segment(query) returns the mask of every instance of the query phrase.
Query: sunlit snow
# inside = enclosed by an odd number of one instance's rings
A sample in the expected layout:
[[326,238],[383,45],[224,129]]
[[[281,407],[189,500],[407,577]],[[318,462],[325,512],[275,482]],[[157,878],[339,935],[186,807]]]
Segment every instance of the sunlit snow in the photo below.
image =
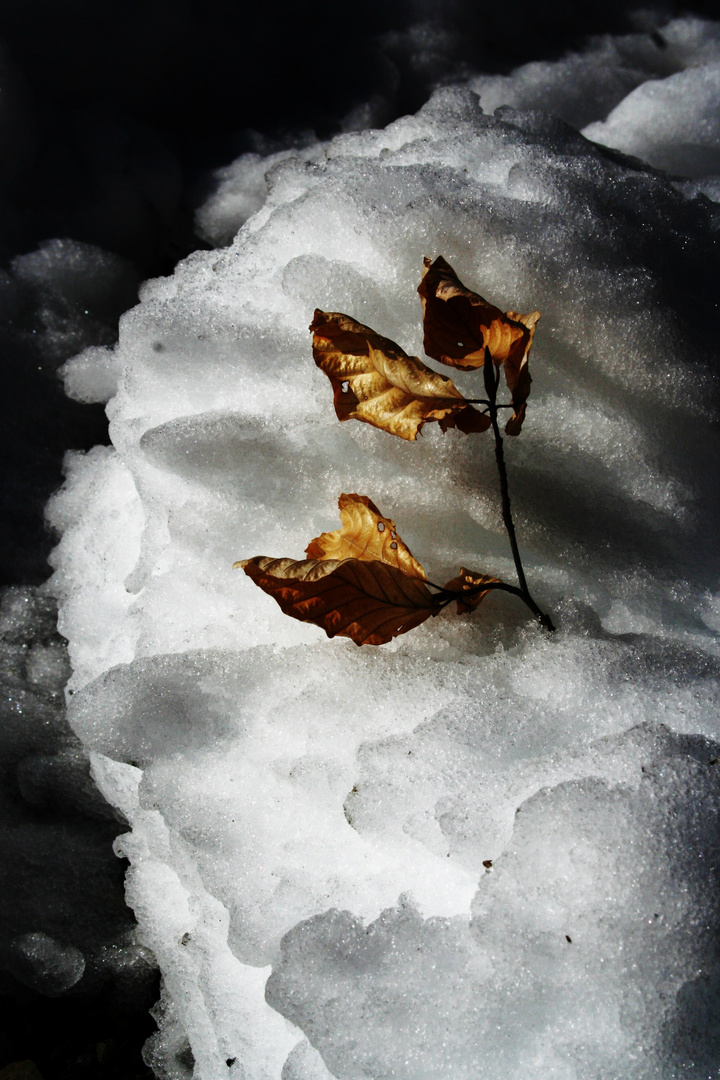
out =
[[[205,235],[230,246],[193,254],[169,277],[146,284],[140,305],[124,316],[114,354],[85,353],[66,367],[67,387],[77,397],[95,401],[118,375],[110,405],[112,447],[68,457],[67,482],[47,513],[61,533],[52,585],[71,656],[70,717],[105,795],[132,824],[117,851],[129,858],[128,897],[166,985],[150,1059],[160,1077],[211,1080],[360,1080],[647,1080],[709,1076],[719,1063],[719,781],[717,334],[720,208],[688,180],[716,183],[718,26],[685,19],[670,26],[664,68],[644,34],[604,44],[562,63],[583,74],[571,119],[593,142],[553,114],[559,68],[535,64],[514,76],[440,89],[420,112],[390,125],[229,167],[200,216]],[[424,256],[442,254],[465,282],[504,310],[542,311],[531,356],[533,385],[524,432],[505,444],[516,523],[531,589],[560,628],[550,637],[512,596],[492,594],[473,616],[440,615],[389,646],[361,648],[289,619],[231,563],[255,555],[301,558],[309,538],[336,526],[340,492],[365,493],[392,519],[433,580],[447,580],[461,565],[513,580],[490,438],[427,427],[416,444],[334,416],[328,382],[312,361],[308,328],[315,307],[347,313],[423,357],[418,283]],[[479,386],[475,376],[452,373],[463,392]],[[598,70],[607,70],[598,107]]]

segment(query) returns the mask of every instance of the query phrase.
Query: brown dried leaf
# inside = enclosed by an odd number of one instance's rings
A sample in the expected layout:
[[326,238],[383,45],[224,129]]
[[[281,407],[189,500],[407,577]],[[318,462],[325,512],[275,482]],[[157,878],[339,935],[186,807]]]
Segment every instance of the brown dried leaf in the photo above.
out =
[[[461,593],[485,584],[500,584],[500,580],[488,575],[479,574],[461,567],[459,574],[445,585],[444,589]],[[491,589],[489,588],[478,592],[464,599],[458,598],[457,603],[457,610],[459,614],[474,611]]]
[[275,599],[285,614],[322,627],[329,637],[344,636],[352,638],[358,645],[367,644],[380,645],[413,628],[442,609],[422,581],[407,575],[396,567],[377,560],[365,561],[357,558],[296,561],[288,558],[276,559],[259,556],[237,563],[256,584]]
[[495,364],[503,366],[507,384],[512,396],[514,412],[506,427],[507,434],[516,435],[521,429],[531,382],[528,367],[528,354],[540,314],[536,311],[524,316],[511,310],[505,313],[465,287],[445,259],[439,256],[433,263],[425,257],[422,281],[418,289],[423,304],[424,322],[424,349],[428,355],[448,365],[463,369],[476,369],[484,364],[485,349],[489,348]]
[[316,364],[329,378],[333,388],[335,410],[339,420],[357,419],[408,440],[416,440],[418,432],[427,421],[439,421],[443,430],[456,426],[464,433],[487,430],[490,420],[472,408],[450,380],[425,366],[419,359],[409,356],[395,343],[346,315],[316,310],[310,329],[313,333],[313,354]]
[[321,534],[308,545],[305,552],[309,559],[322,560],[338,560],[354,558],[366,561],[379,560],[413,577],[427,579],[424,570],[398,535],[393,521],[382,516],[378,508],[368,497],[355,494],[342,494],[338,502],[342,524],[342,529]]

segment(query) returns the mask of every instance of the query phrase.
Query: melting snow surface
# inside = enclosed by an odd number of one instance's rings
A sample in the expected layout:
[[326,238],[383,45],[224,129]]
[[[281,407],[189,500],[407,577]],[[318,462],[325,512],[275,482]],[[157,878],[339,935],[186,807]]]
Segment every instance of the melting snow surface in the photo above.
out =
[[[113,447],[69,456],[66,485],[48,511],[61,535],[53,584],[74,669],[69,711],[103,793],[132,823],[117,850],[129,859],[128,896],[166,985],[149,1059],[159,1076],[267,1080],[528,1080],[644,1080],[708,1076],[720,1063],[719,673],[717,339],[720,209],[706,194],[718,189],[718,27],[685,20],[667,30],[666,67],[622,42],[500,81],[440,90],[416,116],[259,161],[241,160],[203,216],[205,232],[221,240],[244,220],[229,248],[192,254],[171,277],[147,283],[111,357],[84,356],[66,368],[72,393],[92,397],[119,372],[110,410]],[[434,581],[464,566],[512,579],[490,439],[427,427],[416,444],[334,416],[327,379],[312,363],[308,325],[315,307],[346,312],[422,357],[418,283],[423,257],[444,254],[467,284],[504,309],[543,311],[531,358],[534,381],[525,429],[505,443],[516,521],[531,589],[560,626],[550,637],[508,595],[492,594],[474,616],[441,615],[389,646],[365,649],[288,618],[231,563],[257,554],[301,558],[310,538],[336,526],[340,492],[366,493],[391,517]],[[550,112],[563,70],[585,72],[572,120],[588,138]],[[608,69],[602,107],[590,108],[602,64]]]

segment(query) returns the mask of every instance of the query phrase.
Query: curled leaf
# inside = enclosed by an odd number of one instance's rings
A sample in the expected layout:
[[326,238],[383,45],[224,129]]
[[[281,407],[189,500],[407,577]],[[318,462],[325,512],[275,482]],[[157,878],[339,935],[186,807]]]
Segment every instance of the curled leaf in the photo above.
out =
[[491,421],[470,405],[449,379],[430,369],[417,358],[410,357],[395,343],[346,315],[316,310],[310,329],[313,333],[313,354],[316,364],[329,378],[333,388],[335,410],[339,420],[357,419],[408,440],[416,440],[418,432],[427,421],[438,421],[443,430],[453,426],[466,433],[486,430]]
[[516,436],[521,429],[531,382],[528,367],[528,354],[540,314],[537,310],[525,316],[513,311],[504,312],[464,286],[448,262],[440,256],[432,262],[425,257],[422,281],[418,289],[422,301],[424,317],[424,349],[428,355],[450,366],[462,369],[476,369],[484,364],[485,348],[489,349],[495,363],[503,366],[507,385],[511,393],[514,412],[506,426],[506,433]]
[[441,607],[421,580],[409,576],[396,567],[378,560],[366,561],[357,558],[296,561],[288,558],[276,559],[259,556],[237,563],[256,584],[275,599],[285,614],[322,627],[329,637],[348,636],[359,645],[366,644],[380,645],[413,628],[440,611]]
[[494,577],[473,572],[461,567],[459,574],[443,587],[447,590],[460,593],[465,593],[476,589],[479,590],[466,597],[458,596],[457,605],[458,614],[474,611],[491,589],[490,588],[482,589],[477,587],[484,585],[501,584],[500,580]]
[[338,560],[354,558],[365,561],[378,560],[396,568],[413,577],[427,579],[424,570],[397,533],[394,521],[382,516],[378,508],[368,497],[355,494],[342,494],[338,502],[342,526],[339,530],[323,533],[308,545],[305,552],[309,559],[322,560],[334,559]]

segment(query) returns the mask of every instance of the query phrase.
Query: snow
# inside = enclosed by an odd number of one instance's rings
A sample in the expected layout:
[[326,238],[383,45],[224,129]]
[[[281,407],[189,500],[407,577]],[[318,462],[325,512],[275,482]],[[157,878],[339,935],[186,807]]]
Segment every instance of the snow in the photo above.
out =
[[[644,35],[598,43],[586,55],[437,91],[423,109],[380,130],[347,131],[338,137],[230,165],[199,216],[204,232],[221,250],[195,252],[167,277],[146,284],[112,354],[86,353],[65,367],[68,390],[87,401],[118,386],[108,405],[113,446],[69,457],[67,486],[52,501],[48,518],[61,534],[52,585],[72,663],[68,712],[101,791],[132,825],[116,849],[130,860],[127,891],[145,943],[158,958],[166,985],[150,1059],[158,1076],[276,1080],[482,1078],[698,1078],[717,1066],[718,664],[717,240],[720,210],[693,183],[715,184],[718,26],[686,18],[669,26],[666,50]],[[300,558],[311,537],[334,527],[342,491],[369,495],[396,526],[433,581],[464,566],[512,580],[490,440],[427,428],[416,445],[335,417],[327,382],[312,362],[308,325],[315,307],[346,312],[422,356],[418,284],[424,254],[450,260],[464,282],[504,309],[542,311],[531,356],[533,389],[522,435],[505,441],[513,505],[530,588],[560,628],[550,637],[511,596],[491,595],[472,617],[445,613],[388,646],[359,648],[287,617],[231,563],[257,554]],[[568,72],[580,71],[577,101],[565,107]],[[461,390],[474,387],[473,375],[452,374]]]
[[[540,108],[552,113],[578,128],[605,120],[609,113],[642,87],[641,95],[652,94],[656,83],[687,71],[702,75],[702,69],[720,60],[720,34],[717,23],[697,18],[687,17],[673,20],[654,32],[599,36],[589,42],[582,52],[572,52],[555,61],[536,61],[522,66],[509,75],[475,75],[467,83],[480,97],[484,109],[491,112],[503,104],[516,108]],[[692,92],[680,107],[692,112],[695,101]],[[650,133],[647,145],[652,145],[653,137]]]
[[597,122],[584,129],[586,136],[600,143],[637,156],[659,168],[693,178],[717,175],[720,170],[718,143],[720,135],[720,121],[717,114],[717,103],[720,90],[720,61],[687,70],[638,87],[613,110],[604,122]]

